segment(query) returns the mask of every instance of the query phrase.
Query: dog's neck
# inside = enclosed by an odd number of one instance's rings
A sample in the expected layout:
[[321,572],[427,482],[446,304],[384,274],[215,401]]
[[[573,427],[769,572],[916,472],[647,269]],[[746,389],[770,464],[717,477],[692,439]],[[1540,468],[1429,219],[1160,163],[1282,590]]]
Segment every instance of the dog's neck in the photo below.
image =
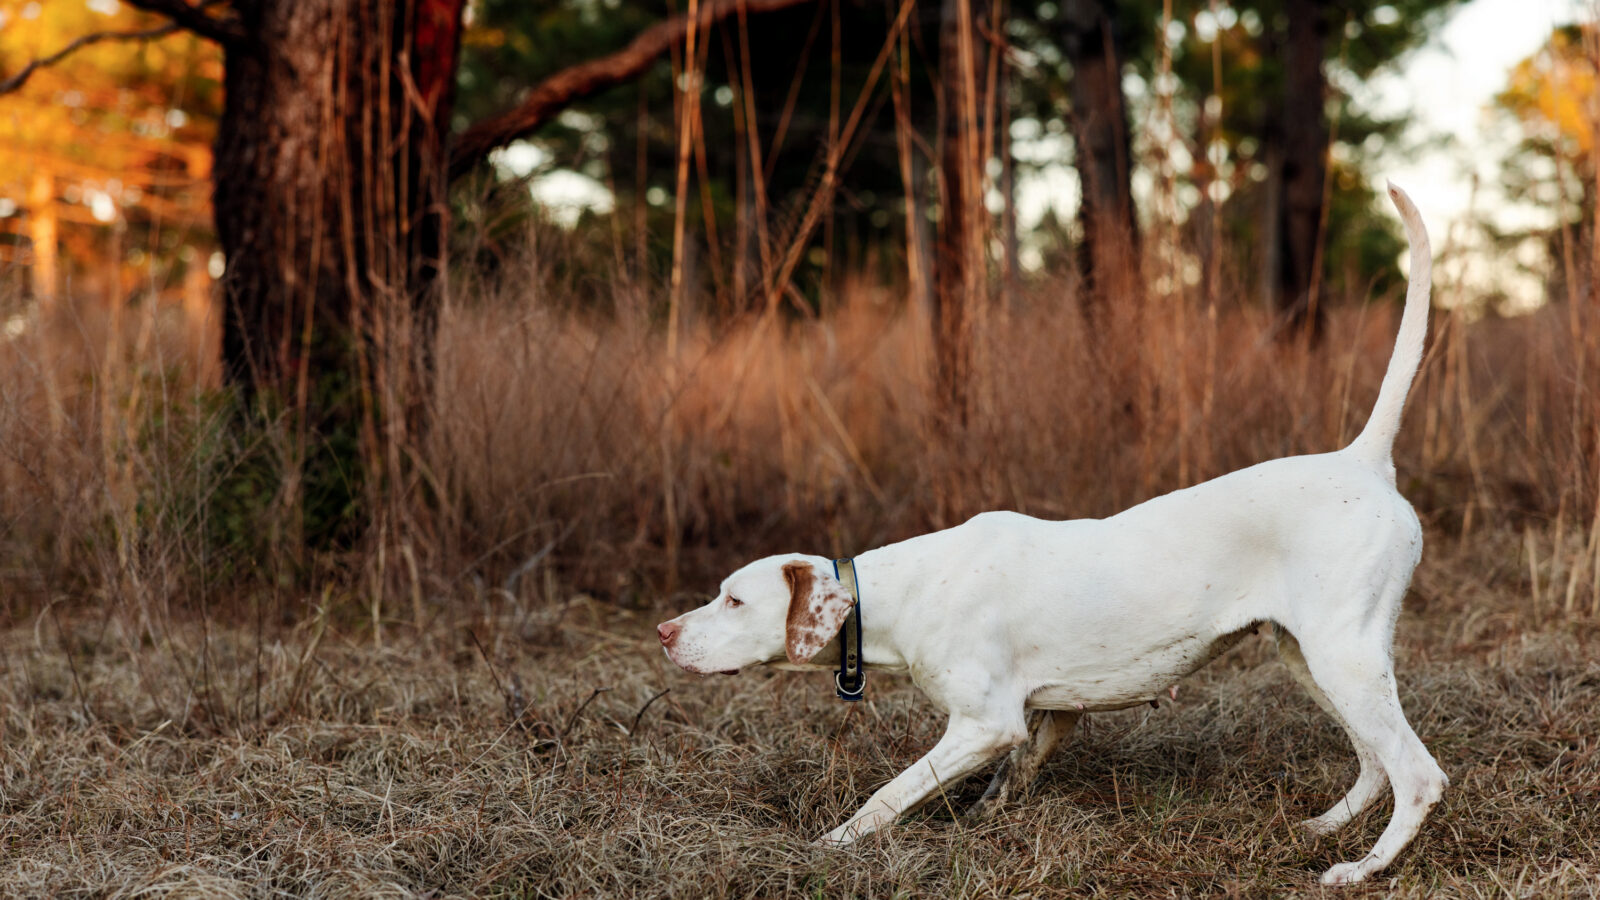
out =
[[[869,676],[874,671],[906,672],[908,668],[907,660],[893,638],[913,581],[905,576],[907,568],[897,564],[896,545],[890,545],[855,556],[855,566],[861,614],[863,660]],[[797,664],[777,659],[771,664],[777,669],[810,671],[838,669],[840,657],[840,639],[836,634],[809,662]]]

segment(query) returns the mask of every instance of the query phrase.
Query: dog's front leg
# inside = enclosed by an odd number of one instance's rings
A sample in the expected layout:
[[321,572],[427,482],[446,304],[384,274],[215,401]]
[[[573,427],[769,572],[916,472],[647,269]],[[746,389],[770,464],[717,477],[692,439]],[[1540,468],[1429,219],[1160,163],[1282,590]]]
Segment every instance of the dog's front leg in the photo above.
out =
[[851,819],[819,840],[824,845],[844,845],[893,823],[898,816],[916,807],[934,795],[942,786],[953,785],[996,757],[1009,751],[1025,739],[1027,733],[1020,708],[1011,719],[977,718],[953,714],[943,737],[928,753],[874,794]]
[[1029,715],[1029,738],[1013,750],[1001,763],[985,793],[968,811],[968,816],[977,820],[984,819],[1001,807],[1014,795],[1024,793],[1035,780],[1041,767],[1057,747],[1072,731],[1082,714],[1076,711],[1054,710],[1034,710]]

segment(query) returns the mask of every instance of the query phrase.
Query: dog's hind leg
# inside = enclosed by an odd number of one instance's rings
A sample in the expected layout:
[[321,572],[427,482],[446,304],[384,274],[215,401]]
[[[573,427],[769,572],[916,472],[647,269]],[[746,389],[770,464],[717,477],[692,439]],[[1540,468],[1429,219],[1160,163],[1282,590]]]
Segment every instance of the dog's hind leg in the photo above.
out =
[[1325,885],[1358,882],[1388,865],[1418,832],[1429,811],[1439,800],[1449,780],[1408,723],[1398,700],[1386,623],[1369,622],[1366,629],[1351,634],[1348,639],[1319,641],[1301,648],[1310,674],[1357,741],[1364,744],[1376,755],[1393,787],[1395,806],[1392,818],[1372,850],[1362,859],[1333,866],[1321,878]]
[[1296,681],[1305,689],[1320,708],[1341,725],[1353,746],[1358,757],[1360,769],[1356,782],[1343,798],[1321,815],[1298,824],[1316,834],[1329,834],[1348,823],[1380,795],[1388,780],[1376,754],[1349,725],[1330,702],[1312,676],[1297,638],[1280,626],[1275,626],[1274,631],[1280,658]]
[[1040,709],[1029,712],[1029,738],[1014,749],[1001,763],[982,797],[972,805],[967,814],[970,818],[982,820],[1001,807],[1012,797],[1026,791],[1036,778],[1040,768],[1058,746],[1072,731],[1082,714],[1076,711]]

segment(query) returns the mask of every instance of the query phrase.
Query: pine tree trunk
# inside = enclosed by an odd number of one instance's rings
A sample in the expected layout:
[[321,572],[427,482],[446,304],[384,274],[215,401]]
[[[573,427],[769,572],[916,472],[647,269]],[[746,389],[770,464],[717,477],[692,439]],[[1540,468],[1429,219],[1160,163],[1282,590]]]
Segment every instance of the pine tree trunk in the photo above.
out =
[[965,428],[970,418],[975,316],[983,301],[984,276],[982,183],[983,169],[979,150],[987,47],[975,24],[986,20],[987,0],[942,0],[939,62],[939,113],[941,122],[939,195],[940,211],[935,251],[934,331],[936,400],[945,428]]
[[1318,0],[1288,0],[1286,10],[1288,29],[1281,47],[1285,76],[1281,122],[1282,146],[1278,184],[1277,299],[1286,335],[1319,335],[1325,317],[1315,289],[1328,137],[1325,109],[1326,87],[1323,63],[1329,20]]
[[1108,304],[1136,292],[1140,268],[1137,225],[1131,191],[1131,161],[1129,132],[1119,56],[1114,32],[1111,0],[1066,0],[1062,7],[1062,47],[1073,68],[1071,84],[1071,116],[1082,195],[1079,218],[1083,236],[1079,254],[1079,268],[1085,283],[1083,310],[1092,319]]
[[225,64],[227,101],[218,131],[214,177],[216,224],[226,261],[222,349],[224,374],[251,410],[288,414],[299,436],[296,452],[307,541],[315,544],[354,537],[371,525],[373,497],[409,494],[412,451],[425,424],[444,237],[446,148],[464,0],[240,0],[234,4],[247,37],[226,47]]

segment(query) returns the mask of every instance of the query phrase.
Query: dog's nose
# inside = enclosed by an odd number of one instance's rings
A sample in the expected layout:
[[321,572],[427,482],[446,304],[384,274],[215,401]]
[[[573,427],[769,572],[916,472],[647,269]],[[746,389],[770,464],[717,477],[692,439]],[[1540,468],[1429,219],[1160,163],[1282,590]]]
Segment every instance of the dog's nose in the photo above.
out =
[[661,645],[670,647],[672,643],[676,638],[680,631],[680,626],[671,622],[658,624],[657,630]]

